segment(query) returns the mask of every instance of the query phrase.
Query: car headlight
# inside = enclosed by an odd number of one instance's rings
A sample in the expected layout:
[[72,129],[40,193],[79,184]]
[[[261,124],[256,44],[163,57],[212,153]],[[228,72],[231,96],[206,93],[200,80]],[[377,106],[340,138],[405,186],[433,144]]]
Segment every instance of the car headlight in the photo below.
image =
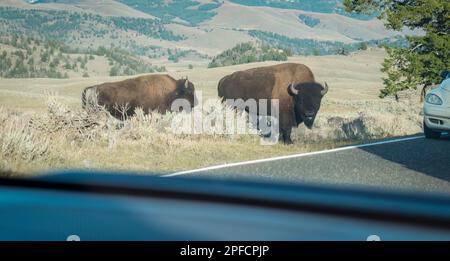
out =
[[426,97],[426,102],[431,104],[438,105],[442,105],[442,99],[438,96],[434,94],[427,94]]

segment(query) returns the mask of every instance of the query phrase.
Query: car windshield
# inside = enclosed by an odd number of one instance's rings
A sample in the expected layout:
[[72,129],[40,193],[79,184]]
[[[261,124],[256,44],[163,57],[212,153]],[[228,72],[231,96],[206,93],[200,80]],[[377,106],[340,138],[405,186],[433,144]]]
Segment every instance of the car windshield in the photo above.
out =
[[[0,169],[3,178],[34,177],[57,171],[78,170],[174,177],[262,181],[271,183],[316,184],[330,186],[413,191],[448,194],[450,190],[449,118],[450,104],[443,95],[426,96],[423,83],[440,84],[439,74],[449,65],[449,52],[439,43],[448,40],[448,35],[432,34],[437,43],[421,44],[434,31],[429,26],[448,32],[448,22],[439,20],[443,11],[433,5],[427,15],[415,9],[429,7],[396,4],[389,8],[373,3],[372,14],[353,1],[180,1],[73,1],[24,1],[1,1],[0,6]],[[419,14],[438,23],[427,26],[411,24],[405,13]],[[377,14],[386,12],[388,17],[379,18]]]
[[441,84],[441,88],[448,90],[450,90],[450,77],[447,77]]

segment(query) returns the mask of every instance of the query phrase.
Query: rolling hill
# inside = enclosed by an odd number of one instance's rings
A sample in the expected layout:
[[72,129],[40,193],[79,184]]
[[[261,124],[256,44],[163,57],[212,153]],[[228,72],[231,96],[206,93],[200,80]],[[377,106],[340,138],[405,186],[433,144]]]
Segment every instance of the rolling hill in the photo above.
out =
[[70,11],[83,12],[88,12],[108,16],[122,16],[139,18],[154,19],[155,17],[139,11],[117,1],[111,0],[100,0],[96,1],[92,0],[27,0],[29,1],[21,0],[1,0],[0,5],[7,6],[25,8],[31,9],[50,10]]
[[[253,42],[262,42],[276,48],[281,47],[294,49],[294,53],[326,55],[334,52],[337,46],[355,46],[359,43],[387,39],[410,32],[394,32],[384,29],[382,22],[370,16],[361,16],[344,13],[340,0],[293,0],[289,1],[273,0],[253,0],[249,1],[233,0],[156,0],[152,1],[138,0],[70,0],[2,0],[0,4],[0,34],[7,35],[29,36],[43,40],[54,40],[73,47],[85,50],[94,50],[100,46],[108,48],[119,48],[158,64],[177,63],[188,57],[194,56],[200,59],[207,59],[206,64],[215,56],[242,43]],[[181,55],[173,60],[173,53],[184,54],[189,53],[193,55]]]
[[73,49],[69,46],[53,41],[43,41],[29,37],[25,37],[11,36],[13,37],[1,36],[0,41],[0,77],[7,78],[54,78],[85,77],[111,75],[109,76],[132,75],[141,73],[162,72],[166,68],[152,65],[148,59],[142,59],[118,48],[110,49],[103,47],[97,49],[85,50]]
[[[210,20],[204,23],[205,26],[225,28],[230,29],[237,28],[245,30],[258,30],[276,33],[290,37],[332,41],[351,42],[361,40],[367,40],[378,39],[396,35],[399,33],[384,29],[383,23],[376,19],[364,20],[356,19],[333,13],[316,13],[293,9],[284,9],[256,6],[246,6],[235,4],[230,2],[226,2],[216,9],[217,15]],[[317,24],[313,26],[306,24],[299,16],[312,18],[316,20]]]

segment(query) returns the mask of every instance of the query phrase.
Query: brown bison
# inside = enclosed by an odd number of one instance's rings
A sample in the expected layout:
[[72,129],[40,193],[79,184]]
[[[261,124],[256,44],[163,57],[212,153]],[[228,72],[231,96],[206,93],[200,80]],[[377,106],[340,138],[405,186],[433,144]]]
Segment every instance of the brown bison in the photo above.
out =
[[[302,64],[286,63],[277,65],[257,68],[236,72],[221,79],[218,86],[218,94],[223,100],[236,99],[248,100],[253,99],[257,100],[264,99],[268,100],[279,99],[279,116],[278,123],[280,135],[280,139],[287,144],[291,144],[291,130],[303,122],[308,128],[311,128],[320,106],[322,98],[328,91],[328,86],[325,82],[324,86],[315,82],[314,75],[308,67]],[[257,111],[258,116],[263,116],[259,107]],[[270,115],[270,110],[267,110],[267,115]]]
[[194,85],[186,79],[182,79],[176,80],[168,75],[147,75],[125,80],[118,82],[110,82],[88,87],[83,91],[82,96],[83,108],[93,102],[105,107],[114,117],[121,119],[125,116],[133,115],[136,108],[141,107],[147,113],[150,111],[157,111],[164,114],[167,111],[171,111],[171,106],[174,100],[179,99],[183,99],[187,100],[192,108],[196,102]]

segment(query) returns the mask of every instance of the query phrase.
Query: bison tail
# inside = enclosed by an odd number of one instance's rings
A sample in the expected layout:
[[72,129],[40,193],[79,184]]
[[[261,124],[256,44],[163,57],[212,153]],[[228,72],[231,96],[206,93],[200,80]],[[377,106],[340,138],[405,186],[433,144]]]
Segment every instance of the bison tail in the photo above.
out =
[[96,88],[94,87],[89,87],[85,89],[84,90],[82,93],[82,107],[83,109],[87,109],[93,106],[94,105],[98,104],[97,93]]
[[224,92],[224,86],[222,85],[224,80],[226,77],[226,76],[222,78],[222,80],[221,78],[218,84],[218,95],[221,99],[223,103],[225,101]]
[[84,89],[81,96],[82,104],[82,108],[85,109],[86,107],[86,95],[87,89]]

